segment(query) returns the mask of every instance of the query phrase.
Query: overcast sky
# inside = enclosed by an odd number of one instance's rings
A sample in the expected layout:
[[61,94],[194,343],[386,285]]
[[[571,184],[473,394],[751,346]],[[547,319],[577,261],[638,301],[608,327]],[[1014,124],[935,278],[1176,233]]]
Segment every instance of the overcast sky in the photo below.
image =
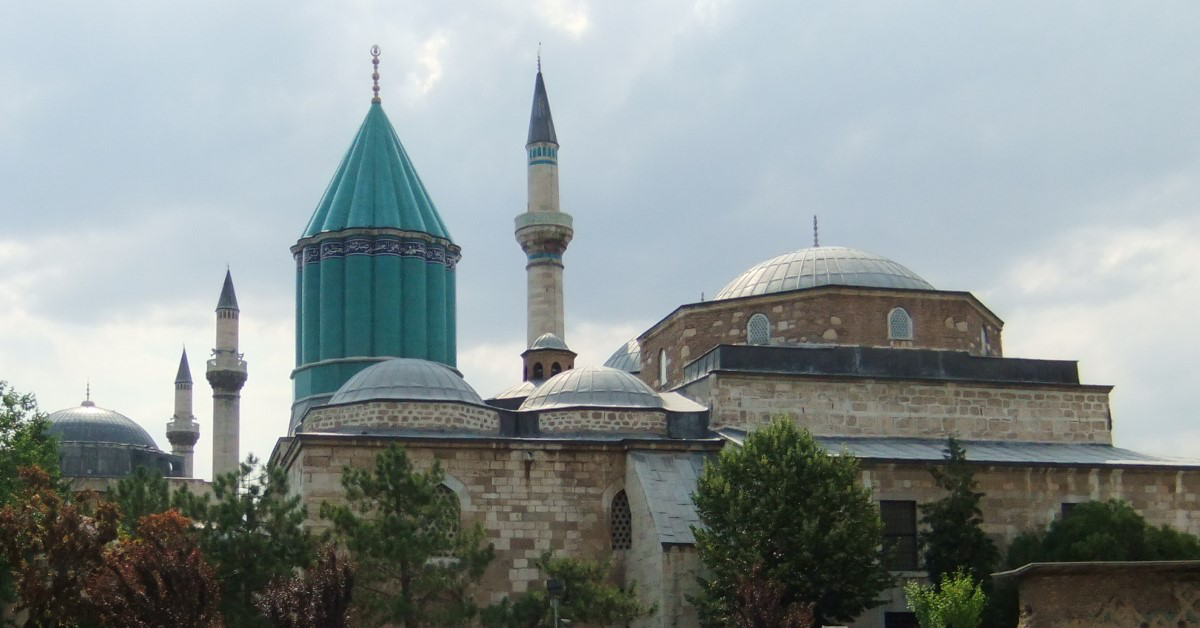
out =
[[141,422],[164,449],[180,346],[190,349],[202,434],[195,465],[203,477],[210,471],[211,401],[202,366],[213,344],[215,305],[227,263],[237,286],[249,379],[242,400],[242,451],[265,457],[285,430],[292,393],[294,268],[290,252],[370,105],[370,45],[380,44],[383,104],[464,256],[458,268],[459,368],[485,398],[517,381],[524,340],[524,260],[511,229],[525,202],[524,148],[539,41],[559,141],[562,208],[575,216],[575,237],[566,256],[567,339],[583,364],[594,364],[678,305],[709,295],[756,262],[811,244],[811,216],[820,215],[822,244],[851,246],[891,257],[942,289],[972,291],[1005,321],[1005,355],[1078,360],[1085,383],[1112,384],[1117,444],[1147,452],[1200,457],[1200,428],[1194,401],[1200,303],[1200,2],[849,2],[494,0],[483,2],[129,1],[119,2],[9,2],[0,23],[0,378],[36,395],[46,412],[78,404],[90,379],[94,401]]

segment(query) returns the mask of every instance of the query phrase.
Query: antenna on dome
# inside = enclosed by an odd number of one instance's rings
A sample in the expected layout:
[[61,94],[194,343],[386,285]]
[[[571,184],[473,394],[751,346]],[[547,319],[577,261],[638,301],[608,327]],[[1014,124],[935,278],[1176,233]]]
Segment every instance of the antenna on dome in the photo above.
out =
[[819,248],[818,220],[817,215],[813,215],[813,244],[814,248]]
[[371,76],[373,80],[373,94],[372,103],[381,103],[381,99],[379,95],[380,90],[379,79],[380,77],[378,69],[380,60],[381,48],[377,45],[373,45],[370,50],[372,57],[373,72]]

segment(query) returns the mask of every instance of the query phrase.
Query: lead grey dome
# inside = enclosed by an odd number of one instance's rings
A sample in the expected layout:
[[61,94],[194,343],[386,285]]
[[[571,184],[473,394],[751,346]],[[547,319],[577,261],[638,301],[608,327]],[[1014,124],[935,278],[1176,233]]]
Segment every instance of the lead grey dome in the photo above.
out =
[[615,351],[605,362],[604,366],[614,368],[631,373],[636,374],[640,372],[641,368],[641,348],[637,338],[634,338]]
[[881,256],[845,247],[815,247],[803,249],[775,257],[750,268],[725,286],[713,299],[720,300],[829,285],[932,290],[933,286],[904,266]]
[[373,365],[359,372],[342,385],[329,401],[330,405],[382,400],[428,401],[436,402],[459,402],[484,406],[483,400],[457,371],[441,363],[409,358],[394,358]]
[[530,349],[556,349],[569,351],[565,341],[553,333],[548,332],[538,337],[532,344]]
[[61,443],[100,443],[126,445],[157,450],[157,445],[147,431],[123,414],[96,406],[92,401],[84,401],[80,406],[57,411],[48,415],[49,432],[55,435]]
[[563,372],[551,378],[538,387],[522,404],[518,410],[544,410],[573,407],[590,407],[656,409],[663,409],[663,400],[658,394],[634,375],[614,368],[601,366],[590,366]]

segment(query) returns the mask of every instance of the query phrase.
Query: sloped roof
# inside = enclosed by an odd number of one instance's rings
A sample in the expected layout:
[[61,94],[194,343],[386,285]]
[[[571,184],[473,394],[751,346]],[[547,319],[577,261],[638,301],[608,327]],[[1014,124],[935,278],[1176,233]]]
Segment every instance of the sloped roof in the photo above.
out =
[[700,452],[648,452],[634,451],[629,454],[638,483],[646,498],[659,541],[664,544],[695,544],[695,539],[691,527],[700,525],[700,520],[692,499],[698,476],[703,470],[704,462],[711,454]]

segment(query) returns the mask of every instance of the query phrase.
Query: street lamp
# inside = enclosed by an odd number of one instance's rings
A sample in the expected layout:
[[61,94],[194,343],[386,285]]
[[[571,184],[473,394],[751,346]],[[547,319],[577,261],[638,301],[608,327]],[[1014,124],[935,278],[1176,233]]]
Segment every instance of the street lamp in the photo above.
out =
[[551,578],[546,581],[546,589],[551,603],[553,615],[553,628],[559,628],[559,616],[558,618],[559,603],[565,592],[566,587],[564,582],[557,578]]

